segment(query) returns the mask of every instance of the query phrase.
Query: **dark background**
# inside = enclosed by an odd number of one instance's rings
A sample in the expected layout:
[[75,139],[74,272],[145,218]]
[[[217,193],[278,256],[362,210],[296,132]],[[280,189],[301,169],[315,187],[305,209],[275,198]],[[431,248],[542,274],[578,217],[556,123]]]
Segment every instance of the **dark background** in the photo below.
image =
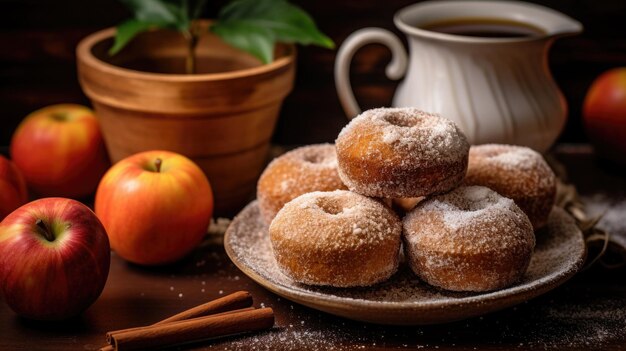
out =
[[[11,135],[21,119],[33,110],[51,104],[69,102],[89,104],[80,89],[76,74],[74,48],[81,38],[99,29],[115,25],[129,16],[128,10],[115,0],[0,0],[0,147],[9,144]],[[584,142],[586,138],[580,119],[580,111],[585,92],[595,77],[609,68],[626,65],[626,0],[544,0],[535,2],[554,8],[581,21],[585,27],[584,35],[558,40],[550,54],[550,63],[555,77],[570,105],[569,122],[561,137],[563,142]],[[334,140],[337,133],[346,121],[336,96],[332,71],[336,51],[312,47],[302,47],[299,52],[296,88],[285,102],[274,141],[285,144],[301,144]],[[294,1],[313,15],[321,29],[339,44],[354,30],[368,26],[384,27],[399,32],[393,27],[392,18],[395,11],[416,1],[413,0],[330,0],[307,1]],[[389,105],[397,82],[387,81],[383,70],[390,58],[388,50],[382,46],[374,45],[362,49],[355,57],[352,68],[352,80],[357,97],[363,108]],[[226,1],[209,1],[205,17],[213,17]]]

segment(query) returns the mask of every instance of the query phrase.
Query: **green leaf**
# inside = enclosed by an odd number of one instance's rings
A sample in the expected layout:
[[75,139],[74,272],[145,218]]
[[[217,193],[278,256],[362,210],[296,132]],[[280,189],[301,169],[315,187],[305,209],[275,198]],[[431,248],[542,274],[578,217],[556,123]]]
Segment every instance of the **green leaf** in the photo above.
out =
[[[249,52],[252,47],[257,51],[262,47],[266,51],[269,44],[273,48],[275,42],[297,43],[305,45],[312,44],[329,48],[335,47],[332,40],[319,31],[311,17],[303,10],[285,0],[233,0],[220,11],[217,22],[210,29],[232,45]],[[255,43],[258,39],[263,42]],[[264,63],[271,62],[263,59]],[[259,57],[258,52],[254,55]]]
[[138,34],[151,28],[164,28],[175,29],[179,31],[185,31],[189,30],[191,20],[189,16],[189,11],[188,0],[119,0],[123,3],[134,13],[134,19],[128,20],[118,26],[114,45],[109,51],[110,56],[116,54]]
[[123,3],[133,12],[136,19],[144,22],[161,23],[175,23],[178,19],[177,15],[178,11],[165,1],[161,0],[119,0]]
[[212,31],[219,36],[226,42],[233,46],[249,53],[258,58],[264,63],[268,63],[272,62],[274,48],[275,38],[271,31],[264,28],[251,25],[244,21],[230,21],[226,24],[212,27]]
[[146,31],[155,26],[154,24],[133,19],[130,19],[117,26],[116,34],[114,44],[109,51],[109,55],[114,55],[118,52],[139,33]]

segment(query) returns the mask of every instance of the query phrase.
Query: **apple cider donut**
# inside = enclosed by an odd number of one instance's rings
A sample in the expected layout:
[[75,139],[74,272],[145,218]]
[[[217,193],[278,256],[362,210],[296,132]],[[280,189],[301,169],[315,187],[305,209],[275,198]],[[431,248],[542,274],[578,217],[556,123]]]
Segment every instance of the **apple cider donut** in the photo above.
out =
[[417,197],[446,192],[457,186],[464,178],[467,167],[469,145],[464,135],[452,121],[414,108],[379,108],[366,111],[355,118],[341,131],[336,141],[339,175],[350,190],[368,196],[388,198],[398,198]]
[[281,271],[294,280],[303,284],[342,287],[368,286],[388,279],[398,269],[401,240],[401,221],[393,211],[378,201],[349,191],[339,190],[331,192],[314,192],[303,195],[286,204],[279,212],[271,224],[269,230],[270,238],[275,257]]
[[262,173],[257,185],[257,195],[260,212],[268,225],[284,204],[303,194],[315,191],[328,191],[346,189],[338,175],[336,157],[335,146],[331,144],[317,144],[298,148],[284,154],[273,160]]
[[504,197],[492,190],[481,186],[459,187],[449,193],[433,197],[422,202],[403,219],[403,227],[405,252],[412,270],[427,283],[447,290],[480,292],[501,289],[514,283],[522,277],[528,267],[535,244],[535,238],[531,223],[521,209],[510,199]]
[[510,145],[487,144],[470,147],[468,171],[465,180],[466,185],[477,185],[489,187],[504,196],[513,199],[518,206],[524,211],[529,218],[535,230],[545,226],[552,208],[555,202],[556,190],[556,176],[540,154],[530,148]]

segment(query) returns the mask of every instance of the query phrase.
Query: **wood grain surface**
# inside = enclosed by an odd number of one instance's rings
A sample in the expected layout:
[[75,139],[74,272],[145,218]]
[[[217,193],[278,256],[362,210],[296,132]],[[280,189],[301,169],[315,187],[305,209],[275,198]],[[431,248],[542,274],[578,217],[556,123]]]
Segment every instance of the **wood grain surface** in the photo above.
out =
[[[108,282],[100,299],[78,319],[64,323],[36,323],[16,317],[5,304],[0,303],[0,350],[94,350],[103,345],[105,331],[151,324],[189,308],[238,290],[246,290],[252,292],[255,307],[272,307],[276,315],[276,327],[267,332],[239,336],[191,345],[186,349],[209,350],[346,350],[370,349],[505,350],[517,349],[565,350],[618,350],[626,348],[626,269],[606,270],[599,266],[579,274],[556,290],[524,304],[485,316],[447,324],[419,327],[388,327],[350,321],[310,309],[281,298],[260,287],[233,266],[219,241],[208,242],[183,261],[173,266],[147,269],[128,264],[114,255]],[[597,165],[587,147],[560,147],[557,155],[570,172],[571,179],[596,210],[610,209],[602,223],[618,238],[626,239],[626,224],[623,220],[623,212],[626,207],[626,178],[623,172]]]

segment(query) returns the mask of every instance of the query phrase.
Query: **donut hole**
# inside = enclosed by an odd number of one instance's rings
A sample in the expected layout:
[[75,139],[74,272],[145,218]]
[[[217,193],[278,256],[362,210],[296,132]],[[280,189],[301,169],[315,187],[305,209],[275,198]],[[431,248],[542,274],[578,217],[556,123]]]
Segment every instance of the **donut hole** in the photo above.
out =
[[315,164],[325,163],[326,159],[325,155],[317,153],[310,153],[312,154],[307,154],[303,156],[303,160],[306,162],[310,163]]
[[491,159],[489,158],[492,158],[497,157],[503,154],[512,152],[513,151],[493,148],[494,149],[490,149],[482,151],[483,153],[483,157]]
[[477,186],[468,186],[460,190],[460,196],[450,203],[452,210],[463,212],[474,212],[483,210],[494,204],[498,200],[493,198],[495,193],[487,187]]
[[388,123],[395,126],[400,127],[409,128],[414,126],[418,123],[418,119],[406,114],[396,113],[389,113],[382,118]]
[[482,210],[486,208],[487,204],[485,202],[481,202],[463,201],[465,202],[461,202],[453,204],[452,205],[452,210],[458,211],[461,212],[474,212]]
[[335,199],[322,197],[317,199],[316,203],[319,208],[324,212],[331,215],[337,215],[342,213],[344,209],[343,204]]

